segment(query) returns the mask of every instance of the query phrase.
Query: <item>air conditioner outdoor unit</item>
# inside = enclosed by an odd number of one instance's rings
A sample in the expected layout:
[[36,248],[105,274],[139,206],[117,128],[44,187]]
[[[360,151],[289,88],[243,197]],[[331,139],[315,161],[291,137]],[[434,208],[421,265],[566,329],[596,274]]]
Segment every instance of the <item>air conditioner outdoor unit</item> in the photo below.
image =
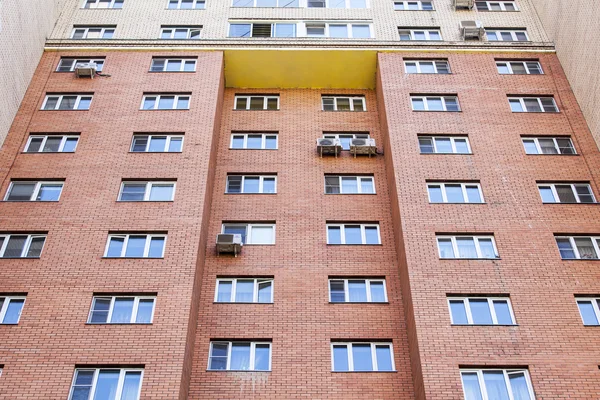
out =
[[77,77],[89,77],[93,79],[93,78],[97,71],[97,64],[92,62],[88,63],[77,63],[75,66],[75,73]]
[[241,252],[243,244],[241,234],[218,234],[216,240],[217,254],[226,253],[233,253],[235,257]]
[[462,9],[472,9],[474,5],[474,0],[454,0],[454,5],[455,9],[459,10]]
[[474,39],[481,40],[484,34],[484,28],[481,21],[460,21],[460,27],[461,33],[463,40]]
[[377,151],[376,145],[375,143],[375,139],[371,138],[355,138],[351,140],[350,147],[350,153],[356,157],[357,154],[366,154],[370,156],[372,155],[376,155]]
[[325,154],[334,154],[337,158],[337,156],[342,150],[341,142],[340,139],[334,138],[317,138],[317,151],[320,153],[321,157]]

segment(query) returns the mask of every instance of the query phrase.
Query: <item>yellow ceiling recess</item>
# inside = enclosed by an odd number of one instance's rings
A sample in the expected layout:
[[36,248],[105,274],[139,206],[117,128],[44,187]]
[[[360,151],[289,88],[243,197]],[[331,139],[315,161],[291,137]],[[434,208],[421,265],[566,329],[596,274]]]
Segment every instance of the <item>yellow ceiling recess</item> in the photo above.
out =
[[224,51],[225,57],[225,75],[226,87],[237,88],[309,88],[320,89],[324,88],[341,89],[375,89],[377,51],[358,50],[268,49],[232,49]]

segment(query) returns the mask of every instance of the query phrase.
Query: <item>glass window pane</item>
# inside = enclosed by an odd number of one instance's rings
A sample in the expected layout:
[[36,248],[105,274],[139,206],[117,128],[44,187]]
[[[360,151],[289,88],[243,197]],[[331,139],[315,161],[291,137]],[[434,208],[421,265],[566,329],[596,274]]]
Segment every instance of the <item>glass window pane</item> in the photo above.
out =
[[154,108],[156,103],[157,98],[154,96],[149,96],[144,98],[143,107],[144,110],[149,110]]
[[250,353],[251,347],[250,343],[232,343],[231,353],[230,370],[250,370]]
[[570,139],[563,139],[557,138],[556,140],[561,154],[575,154],[575,151],[572,144]]
[[247,149],[261,149],[262,147],[262,135],[248,135],[247,140]]
[[493,323],[489,306],[487,299],[470,299],[469,303],[474,324],[487,325]]
[[361,229],[360,225],[345,225],[344,229],[345,233],[345,244],[362,244]]
[[259,193],[260,178],[258,177],[245,177],[243,187],[243,192],[246,193]]
[[228,234],[240,234],[242,238],[242,243],[246,245],[246,234],[247,230],[246,226],[240,225],[225,225],[223,229],[223,233]]
[[363,280],[349,280],[348,282],[349,302],[367,302],[366,282]]
[[353,177],[343,177],[341,178],[342,188],[342,193],[347,194],[353,194],[358,193],[358,185],[357,178]]
[[41,138],[31,138],[28,146],[26,151],[29,152],[38,152],[40,149],[43,139]]
[[593,203],[594,201],[594,197],[591,191],[591,189],[589,185],[576,185],[575,189],[579,198],[579,201],[583,203]]
[[181,70],[182,62],[181,60],[167,60],[166,71],[179,71]]
[[109,311],[111,302],[111,298],[95,298],[93,305],[92,314],[90,320],[91,323],[106,323],[108,318]]
[[173,38],[178,39],[187,39],[188,37],[188,29],[186,28],[184,29],[175,29],[174,32]]
[[554,195],[550,186],[540,186],[538,187],[542,200],[542,202],[547,203],[554,203],[557,201],[554,197]]
[[511,391],[515,400],[530,400],[531,398],[529,388],[527,384],[527,381],[523,372],[517,373],[510,373],[509,376]]
[[76,138],[67,138],[65,141],[65,143],[62,151],[65,152],[74,152],[77,145],[78,139]]
[[473,186],[467,185],[466,187],[467,197],[469,202],[472,203],[481,203],[482,201],[479,188],[478,186]]
[[418,73],[417,64],[416,62],[405,62],[405,68],[407,73]]
[[523,32],[516,32],[515,35],[517,39],[517,41],[526,41],[528,40],[527,35]]
[[370,282],[371,301],[374,302],[386,302],[385,295],[384,282],[372,282],[374,281]]
[[426,36],[424,31],[413,31],[414,40],[426,40]]
[[393,371],[392,364],[391,350],[389,345],[376,345],[376,351],[377,365],[378,371]]
[[344,281],[342,280],[332,280],[329,282],[330,288],[330,301],[333,302],[345,302],[345,294]]
[[348,356],[348,350],[346,345],[333,345],[333,364],[334,362],[333,369],[335,371],[349,371]]
[[144,257],[144,250],[147,237],[145,236],[138,236],[130,235],[129,238],[125,254],[125,257]]
[[250,97],[250,109],[253,110],[263,110],[264,108],[264,98],[262,97]]
[[125,239],[120,237],[111,237],[110,240],[109,245],[106,256],[109,257],[121,257],[122,250],[124,243]]
[[249,303],[253,302],[254,280],[237,280],[236,285],[235,302],[244,302]]
[[429,31],[429,40],[441,40],[441,36],[439,32],[437,31]]
[[419,98],[412,98],[411,101],[413,110],[425,110],[424,101],[423,99]]
[[135,152],[142,152],[146,151],[146,147],[148,142],[148,136],[134,136],[133,140],[132,151]]
[[525,68],[524,64],[520,62],[514,62],[516,63],[511,63],[511,67],[514,74],[527,74],[527,70]]
[[236,149],[241,149],[243,148],[244,138],[243,136],[239,135],[235,135],[232,137],[231,148]]
[[440,253],[440,257],[443,258],[454,258],[455,256],[451,240],[450,238],[438,238],[437,240],[438,244],[438,248]]
[[12,235],[10,237],[3,256],[4,258],[8,258],[21,257],[27,238],[27,236],[17,235]]
[[163,237],[153,237],[150,242],[149,252],[148,257],[153,258],[159,258],[163,257],[164,246],[165,238]]
[[35,237],[31,240],[29,248],[27,252],[26,257],[39,257],[41,254],[42,249],[45,242],[45,237]]
[[480,239],[478,240],[482,258],[496,258],[497,256],[493,246],[492,239]]
[[189,104],[190,98],[187,96],[179,96],[177,102],[176,109],[189,109]]
[[347,25],[338,25],[330,24],[329,27],[329,37],[334,38],[347,38],[348,34]]
[[268,149],[276,149],[277,147],[277,136],[273,135],[267,135],[265,141],[265,148]]
[[538,152],[537,148],[533,139],[523,139],[523,142],[526,154],[538,154]]
[[498,323],[502,325],[512,325],[513,323],[509,308],[508,301],[504,300],[494,300],[493,303]]
[[93,382],[94,372],[95,371],[89,370],[77,370],[75,381],[75,385],[87,386],[87,385],[91,386]]
[[148,151],[151,152],[164,152],[167,140],[167,136],[159,136],[157,137],[151,137]]
[[568,238],[556,238],[556,240],[559,250],[562,259],[572,259],[576,258],[575,253]]
[[162,185],[153,184],[151,187],[149,201],[172,201],[173,191],[174,188],[172,184],[160,184]]
[[463,194],[462,187],[460,184],[446,184],[445,187],[446,192],[447,200],[450,203],[464,203],[465,201]]
[[476,246],[473,238],[469,237],[459,237],[455,239],[458,251],[458,258],[477,258]]
[[228,344],[224,343],[213,343],[212,346],[209,369],[214,370],[225,370],[226,368],[227,362]]
[[574,240],[581,259],[598,259],[596,251],[590,238],[580,237],[576,237]]
[[161,96],[159,100],[158,107],[158,109],[173,109],[174,107],[175,96]]
[[328,228],[327,226],[328,240],[328,244],[341,244],[341,228],[338,226],[329,226]]
[[8,201],[29,201],[35,189],[37,183],[13,183],[9,194],[7,198]]
[[122,392],[120,400],[138,400],[139,389],[141,382],[141,371],[130,371],[126,372],[123,384]]
[[428,190],[429,198],[431,203],[442,203],[443,199],[442,190],[440,185],[428,185]]
[[231,296],[233,283],[230,281],[219,281],[218,283],[217,296],[217,302],[230,302],[231,300]]
[[153,59],[152,61],[151,68],[150,70],[154,72],[159,71],[163,71],[166,61],[165,59]]
[[55,110],[58,103],[59,97],[55,96],[49,96],[48,98],[47,96],[46,102],[44,106],[44,110]]
[[242,191],[242,176],[233,176],[233,175],[227,177],[227,193],[241,193]]
[[462,378],[463,386],[465,394],[465,400],[483,400],[481,390],[479,384],[477,373],[473,372],[474,373],[468,373],[464,372],[461,374]]
[[435,73],[434,63],[432,62],[427,62],[422,61],[420,64],[421,73]]
[[120,370],[100,370],[97,380],[94,398],[94,400],[115,400],[115,394],[117,390],[120,373]]
[[276,193],[275,184],[275,178],[263,178],[263,193],[271,194],[272,193]]
[[467,144],[467,140],[465,139],[455,139],[454,141],[457,154],[458,153],[466,154],[470,152]]
[[365,234],[366,244],[380,244],[379,238],[378,231],[377,227],[365,227]]
[[182,148],[182,143],[183,139],[181,138],[171,138],[169,145],[168,152],[181,152]]
[[358,25],[354,24],[353,26],[352,24],[352,37],[355,38],[371,38],[369,25]]
[[277,110],[278,108],[278,99],[276,98],[268,98],[267,101],[267,109],[270,110]]
[[371,349],[371,344],[353,344],[352,347],[353,362],[354,366],[354,371],[372,371],[373,369]]
[[558,154],[558,150],[557,150],[553,139],[543,139],[539,138],[538,141],[541,148],[543,154]]
[[571,185],[555,185],[555,188],[558,196],[561,203],[574,203],[576,202],[576,198],[574,193],[573,192]]
[[443,106],[442,99],[437,97],[435,98],[431,97],[426,99],[427,100],[428,110],[431,111],[443,111]]
[[374,189],[373,178],[359,178],[361,182],[361,193],[366,194],[370,194],[374,193]]
[[432,138],[428,138],[421,137],[419,140],[420,152],[429,154],[430,153],[434,153],[433,140]]
[[136,184],[128,183],[123,185],[120,201],[143,201],[146,188],[146,183]]
[[296,25],[294,24],[288,24],[278,23],[276,24],[275,25],[275,37],[295,37],[296,35],[295,31]]
[[195,71],[196,61],[194,60],[187,60],[185,61],[184,62],[184,71],[188,72]]
[[522,106],[520,101],[517,99],[510,99],[509,102],[511,109],[512,112],[524,112],[524,110]]
[[12,299],[9,303],[2,323],[7,324],[17,324],[19,320],[22,311],[24,300],[22,299]]
[[93,98],[89,97],[81,97],[81,98],[78,105],[78,110],[87,110],[90,108],[91,100]]
[[599,325],[599,321],[592,304],[592,301],[581,300],[577,302],[583,321],[584,325]]
[[435,145],[438,153],[452,153],[452,146],[451,139],[449,138],[435,138]]
[[136,319],[136,323],[152,323],[152,315],[154,307],[154,299],[140,299],[139,301],[137,314]]
[[350,111],[350,99],[348,98],[337,98],[336,102],[337,104],[337,110],[340,111]]
[[58,109],[61,110],[71,110],[75,108],[75,104],[77,100],[77,96],[63,96]]
[[490,399],[509,399],[508,392],[504,375],[502,371],[484,371],[483,376],[485,383],[488,396]]
[[272,244],[275,242],[274,237],[274,226],[253,226],[251,231],[252,239],[252,244]]
[[255,344],[255,361],[254,370],[261,371],[269,371],[270,351],[270,344]]
[[503,63],[496,63],[498,71],[500,74],[509,74],[510,72],[509,68],[507,63],[501,62]]
[[452,316],[452,324],[468,324],[467,314],[466,313],[466,309],[463,300],[452,300],[449,302]]
[[261,303],[271,303],[272,301],[272,282],[259,282],[258,285],[258,302]]
[[527,112],[541,112],[542,110],[537,98],[525,98],[524,101]]
[[134,303],[134,298],[115,298],[111,319],[110,323],[130,323],[132,315]]

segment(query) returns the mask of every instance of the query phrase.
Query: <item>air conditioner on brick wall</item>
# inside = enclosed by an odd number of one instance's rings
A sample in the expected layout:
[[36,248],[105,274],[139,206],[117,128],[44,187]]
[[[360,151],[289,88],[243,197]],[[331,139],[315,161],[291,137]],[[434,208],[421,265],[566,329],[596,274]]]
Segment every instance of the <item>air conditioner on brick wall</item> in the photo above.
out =
[[474,0],[454,0],[454,6],[456,10],[465,9],[472,9],[474,5]]
[[77,63],[75,66],[74,70],[77,77],[89,77],[93,79],[94,76],[97,72],[97,64],[92,62],[88,62],[90,63]]
[[481,21],[461,21],[459,27],[460,25],[461,35],[463,40],[467,40],[472,39],[481,40],[484,34],[484,28]]
[[355,138],[351,140],[350,147],[350,153],[356,157],[357,154],[365,154],[370,156],[372,155],[376,155],[377,151],[376,145],[375,143],[375,139],[371,138]]
[[236,257],[241,252],[243,244],[242,242],[242,238],[240,234],[218,234],[216,240],[217,254],[226,253],[233,253]]
[[317,141],[317,151],[321,154],[321,158],[323,154],[333,154],[337,157],[338,154],[342,151],[342,147],[340,139],[334,138],[318,138]]

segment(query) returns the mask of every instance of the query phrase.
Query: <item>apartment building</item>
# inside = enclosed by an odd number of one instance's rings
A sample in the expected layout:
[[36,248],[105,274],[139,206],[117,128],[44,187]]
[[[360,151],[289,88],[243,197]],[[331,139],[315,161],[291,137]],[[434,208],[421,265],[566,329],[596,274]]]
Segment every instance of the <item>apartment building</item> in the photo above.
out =
[[349,0],[342,2],[218,2],[194,0],[88,0],[71,4],[58,21],[0,154],[1,193],[0,278],[0,398],[15,399],[468,399],[592,399],[600,392],[600,355],[596,330],[600,322],[598,199],[600,155],[558,59],[528,0],[488,2]]

